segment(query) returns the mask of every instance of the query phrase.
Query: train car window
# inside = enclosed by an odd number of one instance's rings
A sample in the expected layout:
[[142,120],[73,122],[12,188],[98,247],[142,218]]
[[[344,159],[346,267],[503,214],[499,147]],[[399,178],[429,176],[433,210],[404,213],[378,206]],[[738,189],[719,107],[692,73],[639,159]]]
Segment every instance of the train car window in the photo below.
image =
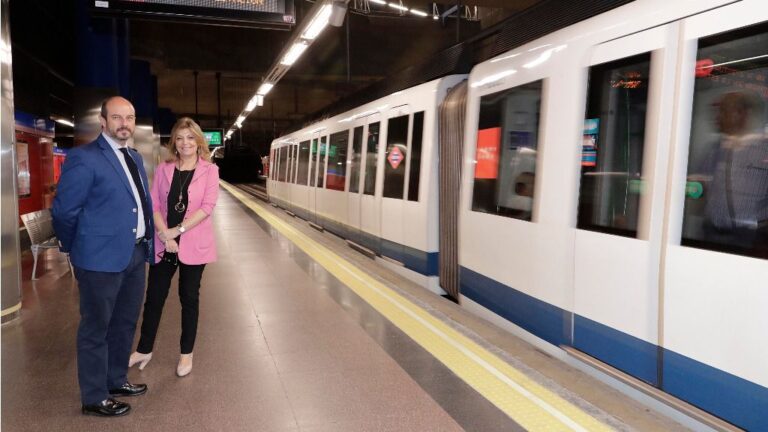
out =
[[297,184],[302,185],[307,185],[308,181],[309,166],[310,150],[310,141],[308,140],[300,143],[299,146],[298,165],[298,169]]
[[405,160],[407,156],[407,138],[409,115],[390,118],[388,122],[387,137],[387,144],[385,160],[384,184],[383,197],[390,198],[402,199],[404,194],[405,176]]
[[410,154],[410,164],[409,177],[408,198],[409,201],[418,201],[419,197],[420,171],[423,132],[424,112],[422,111],[414,114],[413,121],[413,127]]
[[298,179],[299,161],[300,163],[299,156],[299,148],[300,148],[299,144],[296,144],[292,146],[293,148],[293,158],[292,162],[293,168],[292,179],[292,183],[298,183]]
[[643,190],[642,170],[651,54],[645,53],[591,67],[589,71],[588,94],[582,145],[580,186],[577,228],[636,238],[638,221],[640,197]]
[[695,82],[682,236],[683,245],[764,259],[768,259],[768,116],[766,109],[768,98],[768,22],[699,40],[695,73]]
[[279,181],[284,182],[286,181],[287,174],[288,160],[287,153],[288,147],[280,147],[280,166]]
[[481,97],[480,104],[472,205],[472,210],[530,221],[532,216],[542,85],[542,81],[537,81]]
[[317,154],[316,163],[316,167],[315,171],[316,175],[316,181],[315,183],[318,188],[324,188],[324,183],[325,165],[327,149],[327,141],[326,143],[327,136],[322,136],[319,141],[319,145],[315,149]]
[[317,156],[316,158],[317,150],[317,140],[316,138],[311,141],[310,152],[309,180],[309,186],[314,188],[315,184],[315,180],[316,176],[315,172],[317,169]]
[[364,194],[371,195],[375,194],[376,173],[377,169],[379,144],[380,122],[370,123],[368,130],[368,134],[366,142],[366,162],[364,188]]
[[350,172],[350,192],[355,193],[359,192],[360,165],[362,148],[363,126],[355,127],[353,133],[352,152],[349,158]]
[[287,183],[293,183],[294,175],[294,163],[295,159],[294,154],[294,146],[290,144],[287,148],[288,152],[288,168]]
[[335,133],[330,136],[328,148],[328,159],[326,177],[326,188],[341,191],[345,190],[346,175],[347,153],[349,138],[349,130]]

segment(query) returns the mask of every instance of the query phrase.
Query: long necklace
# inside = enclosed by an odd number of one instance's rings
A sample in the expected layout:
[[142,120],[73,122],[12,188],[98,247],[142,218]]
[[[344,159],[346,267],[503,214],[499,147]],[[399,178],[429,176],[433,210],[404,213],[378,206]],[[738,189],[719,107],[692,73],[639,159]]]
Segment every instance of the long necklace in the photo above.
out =
[[174,206],[175,211],[179,213],[184,213],[186,209],[186,205],[182,202],[183,198],[183,192],[185,184],[192,178],[196,167],[197,161],[195,165],[183,181],[181,179],[181,162],[179,165],[179,170],[178,168],[180,186],[178,198],[178,202]]

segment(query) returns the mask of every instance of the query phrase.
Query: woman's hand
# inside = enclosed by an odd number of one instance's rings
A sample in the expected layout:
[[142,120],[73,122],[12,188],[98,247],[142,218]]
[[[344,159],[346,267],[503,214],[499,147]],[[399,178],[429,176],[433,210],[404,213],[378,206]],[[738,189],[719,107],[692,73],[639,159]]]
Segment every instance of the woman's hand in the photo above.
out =
[[166,228],[168,229],[160,230],[158,234],[158,235],[161,241],[165,242],[166,241],[174,239],[179,236],[179,231],[175,228]]
[[173,253],[178,253],[179,248],[178,244],[175,240],[171,239],[164,242],[165,244],[166,251]]

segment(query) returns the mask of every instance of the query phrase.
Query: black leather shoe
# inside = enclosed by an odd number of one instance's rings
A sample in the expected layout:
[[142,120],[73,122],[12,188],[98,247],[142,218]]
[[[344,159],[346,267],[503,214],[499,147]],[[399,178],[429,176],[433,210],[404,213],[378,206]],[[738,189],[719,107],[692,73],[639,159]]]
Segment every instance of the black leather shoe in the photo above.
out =
[[134,396],[138,396],[146,393],[147,389],[147,384],[132,384],[127,382],[118,388],[109,390],[109,395],[113,397]]
[[97,404],[93,405],[82,405],[82,413],[85,415],[90,415],[110,417],[120,416],[128,414],[132,408],[129,404],[115,400],[111,398],[109,398]]

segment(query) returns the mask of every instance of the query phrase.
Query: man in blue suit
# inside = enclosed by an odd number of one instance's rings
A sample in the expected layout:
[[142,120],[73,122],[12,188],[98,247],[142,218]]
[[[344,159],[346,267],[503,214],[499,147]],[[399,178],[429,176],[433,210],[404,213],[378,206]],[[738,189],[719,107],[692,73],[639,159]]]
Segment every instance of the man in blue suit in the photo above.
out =
[[100,120],[103,132],[94,142],[71,150],[64,164],[52,210],[54,228],[64,251],[69,253],[80,290],[80,320],[77,339],[78,373],[83,414],[106,416],[126,415],[131,409],[129,404],[112,399],[123,396],[138,396],[148,391],[145,384],[132,384],[127,381],[127,367],[137,321],[145,291],[145,265],[153,256],[153,241],[152,207],[148,182],[141,156],[127,145],[135,130],[135,110],[129,101],[120,97],[111,97],[102,104]]

